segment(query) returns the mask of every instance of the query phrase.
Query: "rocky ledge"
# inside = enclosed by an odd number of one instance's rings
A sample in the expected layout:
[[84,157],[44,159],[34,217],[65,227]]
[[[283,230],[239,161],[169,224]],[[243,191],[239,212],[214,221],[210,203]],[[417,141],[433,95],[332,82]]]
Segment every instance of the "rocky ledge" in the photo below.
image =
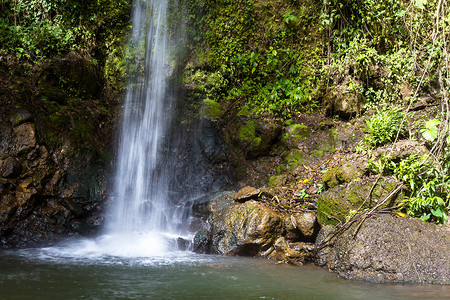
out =
[[[209,216],[206,227],[197,232],[194,241],[194,251],[200,253],[261,257],[298,265],[308,262],[313,262],[337,273],[342,277],[381,283],[394,282],[450,284],[450,227],[424,222],[422,220],[390,213],[363,214],[349,222],[350,226],[340,226],[324,225],[321,229],[315,211],[297,210],[281,213],[276,205],[270,202],[275,198],[270,189],[264,188],[258,189],[250,187],[245,187],[237,192],[225,192],[217,194],[208,205]],[[366,191],[366,187],[363,183],[361,191]],[[354,186],[350,185],[349,190],[355,190]]]
[[418,219],[390,214],[377,214],[365,219],[363,223],[355,222],[346,230],[332,238],[331,242],[324,247],[321,242],[325,234],[331,236],[333,232],[327,232],[327,227],[323,229],[317,240],[316,246],[317,250],[316,263],[327,267],[342,276],[349,279],[357,279],[376,282],[402,282],[421,283],[450,284],[450,228],[446,226],[431,224]]

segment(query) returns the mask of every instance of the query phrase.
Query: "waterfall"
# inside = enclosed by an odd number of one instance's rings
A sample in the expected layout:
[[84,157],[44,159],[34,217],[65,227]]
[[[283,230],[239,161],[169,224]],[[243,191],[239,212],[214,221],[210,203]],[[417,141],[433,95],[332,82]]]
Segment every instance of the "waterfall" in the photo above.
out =
[[[107,226],[108,233],[123,236],[118,243],[128,243],[124,239],[134,236],[152,236],[141,245],[148,248],[156,247],[163,252],[166,247],[164,238],[160,238],[161,234],[181,235],[182,218],[186,216],[185,208],[171,204],[168,196],[170,180],[174,175],[173,165],[169,161],[165,148],[172,143],[170,139],[170,126],[175,104],[169,91],[176,89],[170,85],[168,78],[172,72],[169,63],[171,46],[168,39],[168,23],[169,5],[168,0],[136,0],[134,5],[131,46],[134,62],[131,66],[133,70],[128,83],[124,106],[122,125],[110,216]],[[141,243],[132,238],[133,247]]]

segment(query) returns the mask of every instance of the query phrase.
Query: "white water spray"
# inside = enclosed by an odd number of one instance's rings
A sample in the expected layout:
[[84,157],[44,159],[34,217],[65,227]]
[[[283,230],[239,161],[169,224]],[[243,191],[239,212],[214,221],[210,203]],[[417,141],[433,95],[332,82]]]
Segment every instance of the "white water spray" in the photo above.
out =
[[170,166],[163,161],[162,149],[168,138],[173,107],[172,98],[167,96],[168,87],[167,78],[170,72],[168,64],[169,56],[169,45],[167,33],[168,0],[148,0],[146,1],[136,1],[134,8],[132,46],[136,51],[135,75],[129,82],[125,100],[117,170],[115,177],[113,202],[111,212],[112,218],[107,226],[108,236],[103,238],[113,253],[118,251],[128,256],[160,253],[168,250],[170,236],[180,234],[180,218],[183,214],[169,203],[169,182],[171,174]]

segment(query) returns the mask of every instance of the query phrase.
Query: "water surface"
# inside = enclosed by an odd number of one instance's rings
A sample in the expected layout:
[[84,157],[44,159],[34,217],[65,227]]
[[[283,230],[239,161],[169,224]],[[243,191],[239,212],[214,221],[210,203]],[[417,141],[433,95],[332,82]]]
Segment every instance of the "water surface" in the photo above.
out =
[[98,252],[92,245],[83,247],[66,246],[38,249],[30,249],[0,252],[0,299],[450,299],[450,286],[385,284],[381,285],[364,282],[344,280],[325,270],[313,266],[297,267],[279,264],[270,260],[199,255],[188,252],[168,252],[162,255],[136,257],[116,256]]

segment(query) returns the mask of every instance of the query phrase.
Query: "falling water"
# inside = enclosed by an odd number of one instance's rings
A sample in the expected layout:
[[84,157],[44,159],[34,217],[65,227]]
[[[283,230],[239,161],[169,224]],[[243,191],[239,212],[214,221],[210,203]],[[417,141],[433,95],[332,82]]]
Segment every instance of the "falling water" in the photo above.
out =
[[146,1],[135,1],[135,5],[132,25],[133,31],[131,46],[134,50],[135,64],[131,67],[135,69],[128,85],[124,106],[123,120],[115,179],[111,217],[108,228],[110,234],[120,234],[123,238],[117,243],[124,244],[128,243],[122,239],[136,235],[147,238],[138,241],[133,237],[132,247],[138,247],[140,243],[148,252],[156,247],[158,251],[165,251],[165,238],[161,238],[161,233],[175,235],[180,234],[181,213],[169,203],[169,182],[173,172],[170,165],[164,161],[163,148],[170,134],[170,126],[174,103],[168,91],[175,89],[170,86],[168,78],[171,72],[168,64],[170,53],[167,29],[168,25],[168,0],[148,0]]

